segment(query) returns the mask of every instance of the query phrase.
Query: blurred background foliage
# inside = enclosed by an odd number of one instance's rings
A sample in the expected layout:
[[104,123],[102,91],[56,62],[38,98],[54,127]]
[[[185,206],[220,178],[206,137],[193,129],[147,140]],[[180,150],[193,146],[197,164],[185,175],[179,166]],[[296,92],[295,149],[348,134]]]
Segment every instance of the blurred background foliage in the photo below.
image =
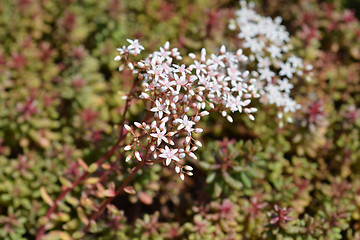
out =
[[[118,196],[92,227],[85,239],[360,239],[360,26],[359,21],[360,9],[358,0],[317,1],[313,0],[255,0],[257,10],[265,16],[281,16],[291,35],[295,53],[314,66],[312,82],[295,79],[293,95],[303,107],[294,115],[294,123],[279,127],[276,116],[276,107],[261,105],[254,122],[238,116],[232,125],[215,116],[202,123],[204,145],[197,161],[192,161],[194,176],[183,182],[169,169],[156,165],[144,169],[132,182],[137,194]],[[0,0],[0,239],[33,239],[49,206],[47,196],[54,200],[67,180],[73,181],[80,173],[75,161],[81,157],[88,165],[96,161],[116,140],[116,125],[120,123],[123,104],[120,95],[128,90],[132,81],[131,73],[117,71],[117,63],[113,61],[117,48],[126,43],[126,38],[138,38],[149,53],[169,41],[184,54],[197,52],[203,47],[215,53],[222,43],[234,51],[238,45],[237,32],[226,29],[239,4],[235,0],[182,0],[104,0],[67,0],[61,1],[39,0]],[[91,188],[85,184],[68,195],[52,218],[47,239],[77,239],[87,220],[86,215],[96,198],[85,202],[79,201],[84,189]],[[115,166],[115,158],[110,161],[116,170],[111,178],[120,184],[129,165]],[[142,106],[132,106],[128,116],[130,122],[137,120],[142,113]],[[47,193],[40,191],[43,186]]]

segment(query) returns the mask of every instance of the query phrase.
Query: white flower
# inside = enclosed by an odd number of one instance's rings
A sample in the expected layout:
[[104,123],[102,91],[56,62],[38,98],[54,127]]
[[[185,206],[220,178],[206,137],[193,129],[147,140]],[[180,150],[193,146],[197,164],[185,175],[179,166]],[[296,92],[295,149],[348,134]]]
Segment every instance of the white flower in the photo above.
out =
[[303,68],[303,66],[302,59],[293,55],[288,58],[288,62],[290,62],[292,64],[293,68]]
[[180,93],[181,87],[185,89],[186,91],[187,89],[187,87],[186,86],[188,82],[186,79],[186,75],[184,74],[183,74],[179,77],[175,72],[174,74],[174,78],[176,82],[176,91]]
[[142,45],[140,45],[139,41],[137,39],[133,40],[127,39],[127,41],[131,44],[126,48],[131,51],[129,51],[129,52],[136,55],[141,53],[141,51],[145,49]]
[[157,112],[159,116],[160,120],[163,116],[164,111],[165,113],[170,114],[170,113],[167,106],[164,104],[163,104],[158,100],[156,100],[155,103],[156,107],[151,108],[150,111],[155,112]]
[[176,119],[175,121],[176,123],[180,123],[179,127],[178,125],[178,130],[180,130],[184,128],[185,128],[186,131],[190,133],[192,130],[193,132],[193,130],[192,126],[195,125],[195,122],[189,120],[188,116],[186,115],[182,118],[184,119]]
[[152,70],[149,70],[148,73],[153,74],[155,76],[154,81],[157,82],[161,76],[162,79],[165,75],[164,73],[163,75],[164,70],[162,66],[163,65],[152,65]]
[[205,64],[201,64],[201,63],[195,60],[194,59],[194,64],[190,65],[189,67],[191,70],[196,69],[196,74],[199,75],[201,71],[202,72],[206,74],[207,72],[205,68],[206,66]]
[[215,54],[211,54],[211,59],[209,59],[207,60],[207,64],[211,67],[215,68],[216,69],[219,65],[224,68],[225,68],[225,65],[223,61],[222,61],[224,57],[225,56],[216,56]]
[[159,156],[159,157],[167,159],[165,161],[166,166],[169,166],[172,160],[179,161],[181,160],[175,155],[178,151],[178,149],[171,149],[167,146],[165,146],[165,149],[160,149],[161,153],[162,152]]
[[282,90],[286,92],[286,93],[290,93],[290,89],[292,89],[294,85],[290,83],[289,83],[287,78],[282,79],[284,80],[280,80],[278,81],[280,90]]
[[167,90],[171,90],[172,93],[175,90],[171,87],[177,84],[176,83],[175,81],[171,81],[168,77],[166,77],[161,80],[159,80],[159,83],[161,86],[160,90],[164,92]]
[[176,73],[178,72],[182,74],[188,73],[188,74],[192,73],[186,68],[185,64],[182,64],[181,66],[174,64],[172,65],[175,67],[174,72]]
[[272,71],[267,67],[263,69],[259,69],[260,76],[259,79],[262,80],[268,80],[266,81],[271,82],[272,78],[275,77],[275,73]]
[[291,63],[280,63],[281,72],[280,70],[279,74],[282,76],[287,76],[288,78],[292,78],[293,76],[294,71],[295,73],[295,69],[292,68],[290,64]]
[[155,138],[157,138],[157,145],[159,146],[161,143],[163,141],[167,143],[168,143],[168,139],[165,137],[166,131],[166,129],[162,130],[162,131],[158,128],[156,126],[156,133],[153,133],[149,135]]

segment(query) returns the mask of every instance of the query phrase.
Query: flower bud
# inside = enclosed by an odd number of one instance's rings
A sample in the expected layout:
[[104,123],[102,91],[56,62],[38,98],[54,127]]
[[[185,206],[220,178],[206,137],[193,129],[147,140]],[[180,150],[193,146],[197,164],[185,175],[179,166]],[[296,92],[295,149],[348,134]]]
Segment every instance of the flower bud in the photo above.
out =
[[204,111],[199,114],[201,117],[209,115],[209,112],[208,111]]
[[186,166],[185,164],[184,169],[188,171],[192,171],[193,169],[191,166],[187,165]]
[[135,157],[139,160],[137,161],[142,161],[140,154],[137,150],[135,153]]
[[196,160],[197,159],[196,155],[192,152],[189,152],[188,155],[192,158]]
[[202,147],[202,145],[200,141],[198,140],[196,140],[195,143],[197,146]]
[[188,56],[193,59],[196,59],[196,55],[193,53],[189,53],[189,55]]
[[199,133],[203,132],[203,129],[199,128],[195,128],[194,131],[195,133]]

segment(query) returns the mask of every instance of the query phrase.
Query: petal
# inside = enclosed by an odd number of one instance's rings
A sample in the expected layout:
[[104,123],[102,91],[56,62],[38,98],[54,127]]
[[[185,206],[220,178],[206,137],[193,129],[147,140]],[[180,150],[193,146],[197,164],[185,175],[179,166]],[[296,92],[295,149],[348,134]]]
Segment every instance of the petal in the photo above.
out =
[[177,156],[173,156],[172,159],[176,161],[180,161],[180,160]]

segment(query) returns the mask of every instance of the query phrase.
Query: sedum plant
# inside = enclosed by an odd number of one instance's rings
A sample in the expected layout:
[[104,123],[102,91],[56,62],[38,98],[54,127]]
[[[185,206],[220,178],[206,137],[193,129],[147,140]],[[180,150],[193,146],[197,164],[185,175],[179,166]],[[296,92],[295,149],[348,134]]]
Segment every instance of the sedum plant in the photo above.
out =
[[[137,193],[132,186],[128,186],[131,179],[146,166],[161,163],[165,166],[172,166],[181,179],[185,180],[185,175],[192,176],[193,167],[185,163],[186,159],[197,160],[195,152],[202,144],[198,135],[204,131],[199,125],[200,120],[211,113],[216,113],[220,114],[232,123],[233,119],[231,113],[237,112],[247,115],[250,120],[256,119],[253,114],[257,111],[256,107],[251,106],[251,102],[261,97],[261,103],[276,103],[281,108],[279,116],[284,112],[294,112],[300,106],[289,96],[292,85],[288,81],[298,69],[299,76],[303,67],[302,60],[292,55],[288,63],[283,63],[279,60],[283,52],[289,52],[288,48],[282,47],[288,40],[288,34],[280,24],[271,20],[265,21],[273,27],[269,31],[259,15],[244,6],[244,11],[239,13],[238,22],[242,23],[241,15],[249,15],[250,22],[259,17],[260,21],[255,22],[254,33],[248,30],[241,29],[239,36],[252,35],[252,41],[246,37],[243,45],[246,55],[241,47],[234,53],[226,51],[225,45],[221,47],[219,54],[207,54],[207,50],[203,48],[199,57],[190,52],[188,63],[182,62],[183,58],[177,48],[170,49],[169,41],[163,47],[141,60],[141,52],[146,49],[136,40],[127,39],[129,45],[118,48],[119,54],[114,60],[120,62],[119,70],[128,69],[133,75],[132,85],[128,93],[121,99],[126,100],[125,107],[119,127],[119,136],[112,148],[96,162],[89,166],[80,159],[78,165],[84,169],[83,174],[65,187],[55,202],[51,201],[51,207],[46,215],[42,220],[43,224],[36,238],[41,239],[49,224],[45,224],[57,208],[57,204],[78,185],[84,182],[88,184],[88,190],[83,192],[80,202],[87,202],[91,205],[88,210],[81,210],[85,225],[84,230],[76,236],[84,236],[89,230],[93,230],[97,219],[116,196],[123,192],[131,194]],[[116,183],[107,178],[116,170],[112,167],[125,157],[125,162],[131,161],[134,165],[127,176],[119,187],[115,188]],[[141,102],[145,112],[139,120],[130,125],[126,123],[126,116],[130,105],[137,104],[137,100]],[[90,196],[105,198],[98,206],[91,200]],[[103,163],[116,153],[116,160],[110,164]],[[280,65],[280,69],[274,67],[271,72],[269,64]],[[96,177],[90,176],[101,169],[102,173]],[[250,41],[257,42],[257,47],[248,45]],[[258,47],[266,45],[267,52],[263,51]],[[275,37],[266,36],[271,32],[275,33]],[[255,59],[263,64],[254,64]],[[280,75],[275,77],[275,70]],[[281,75],[288,78],[281,80]],[[263,41],[264,36],[270,38]]]
[[[232,0],[203,1],[139,0],[80,1],[5,0],[0,5],[0,154],[0,239],[6,239],[82,239],[360,239],[359,126],[359,40],[360,28],[357,10],[344,9],[355,2],[350,0],[328,1],[300,0],[278,1],[256,0],[256,4],[241,2],[239,11]],[[113,62],[119,39],[137,38],[146,49],[132,39]],[[233,99],[252,100],[245,106],[230,103]],[[155,53],[154,48],[167,41],[179,49],[174,51],[167,43]],[[222,43],[234,52],[216,50]],[[239,93],[244,84],[255,87]],[[238,59],[236,49],[241,49],[243,58]],[[314,69],[310,72],[307,62],[313,63]],[[115,70],[120,61],[122,71]],[[187,56],[191,51],[199,54]]]

